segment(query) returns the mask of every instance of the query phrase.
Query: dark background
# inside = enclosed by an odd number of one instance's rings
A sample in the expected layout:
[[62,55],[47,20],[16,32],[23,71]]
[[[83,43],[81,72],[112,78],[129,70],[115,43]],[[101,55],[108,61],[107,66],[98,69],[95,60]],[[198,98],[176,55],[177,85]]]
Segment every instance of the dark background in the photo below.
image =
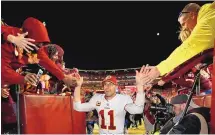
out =
[[[7,24],[14,26],[21,27],[24,20],[30,16],[46,22],[46,26],[48,30],[51,41],[56,44],[61,45],[65,51],[64,59],[68,68],[76,67],[80,69],[107,69],[130,68],[140,67],[144,64],[156,65],[167,57],[180,43],[178,36],[179,24],[177,20],[180,11],[190,2],[186,1],[175,2],[153,1],[149,2],[145,1],[137,2],[84,2],[66,1],[62,2],[58,1],[52,2],[10,2],[2,1],[2,17]],[[196,2],[201,5],[210,2],[200,2]],[[156,33],[160,33],[159,37]]]

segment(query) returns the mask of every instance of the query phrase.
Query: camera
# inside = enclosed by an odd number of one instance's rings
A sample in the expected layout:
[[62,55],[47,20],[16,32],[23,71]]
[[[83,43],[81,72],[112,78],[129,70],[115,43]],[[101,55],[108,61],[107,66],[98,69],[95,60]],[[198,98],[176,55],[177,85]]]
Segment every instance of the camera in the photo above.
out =
[[155,132],[161,129],[161,127],[165,125],[165,123],[173,117],[174,117],[173,105],[168,103],[167,104],[165,100],[161,95],[157,94],[155,95],[160,101],[160,103],[151,103],[150,106],[149,110],[152,115],[154,115],[155,120],[154,131]]
[[167,103],[167,104],[164,105],[160,104],[151,105],[150,110],[151,113],[155,115],[158,121],[161,121],[161,123],[164,123],[174,116],[173,106],[172,105]]
[[159,104],[151,105],[150,109],[152,113],[153,112],[162,113],[166,115],[167,114],[174,114],[173,107],[173,105],[168,103],[164,104],[166,105]]

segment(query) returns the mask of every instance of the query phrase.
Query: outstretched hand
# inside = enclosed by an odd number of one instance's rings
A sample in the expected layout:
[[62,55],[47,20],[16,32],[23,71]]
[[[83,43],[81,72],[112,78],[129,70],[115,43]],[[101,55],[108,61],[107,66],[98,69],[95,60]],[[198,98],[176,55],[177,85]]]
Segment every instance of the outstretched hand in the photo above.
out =
[[30,42],[35,42],[35,40],[30,38],[26,38],[24,37],[28,35],[28,32],[25,33],[21,34],[18,33],[17,35],[19,36],[13,36],[12,40],[11,42],[13,43],[18,47],[23,49],[29,53],[31,51],[35,49],[33,48],[38,49],[40,49],[34,44]]
[[76,79],[77,85],[77,87],[81,87],[83,83],[83,77],[82,77],[77,73],[74,74],[74,75]]
[[137,71],[136,69],[136,85],[141,85],[141,86],[145,85],[145,82],[149,82],[150,81],[150,77],[149,79],[148,74],[150,70],[147,64],[146,66],[143,65],[140,71]]
[[136,71],[136,81],[137,85],[147,85],[152,83],[156,78],[160,76],[160,73],[158,69],[156,69],[158,68],[154,66],[150,66],[146,65],[147,66],[143,66],[140,71],[141,72]]

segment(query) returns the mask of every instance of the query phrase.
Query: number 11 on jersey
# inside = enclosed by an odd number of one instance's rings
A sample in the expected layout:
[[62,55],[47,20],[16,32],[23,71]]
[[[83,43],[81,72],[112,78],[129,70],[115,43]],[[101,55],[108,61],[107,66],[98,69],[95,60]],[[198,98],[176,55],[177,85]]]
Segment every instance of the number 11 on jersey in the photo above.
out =
[[[108,113],[108,115],[110,119],[110,125],[108,127],[109,130],[116,130],[116,126],[114,126],[114,110],[109,110]],[[99,113],[99,114],[101,117],[101,128],[103,129],[107,129],[107,125],[105,125],[105,119],[104,114],[104,110],[100,110]]]

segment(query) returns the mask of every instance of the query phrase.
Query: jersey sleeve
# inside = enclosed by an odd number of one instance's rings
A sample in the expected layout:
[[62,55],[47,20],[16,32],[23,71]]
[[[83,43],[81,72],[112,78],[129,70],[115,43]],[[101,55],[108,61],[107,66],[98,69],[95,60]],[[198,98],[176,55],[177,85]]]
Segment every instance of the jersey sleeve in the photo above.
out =
[[127,96],[127,102],[125,106],[125,110],[131,114],[139,114],[143,113],[144,105],[137,105],[134,103],[133,102],[130,96]]
[[85,103],[78,102],[74,102],[74,110],[81,112],[87,112],[91,111],[95,109],[95,106],[97,97],[95,94],[90,100],[89,102]]

